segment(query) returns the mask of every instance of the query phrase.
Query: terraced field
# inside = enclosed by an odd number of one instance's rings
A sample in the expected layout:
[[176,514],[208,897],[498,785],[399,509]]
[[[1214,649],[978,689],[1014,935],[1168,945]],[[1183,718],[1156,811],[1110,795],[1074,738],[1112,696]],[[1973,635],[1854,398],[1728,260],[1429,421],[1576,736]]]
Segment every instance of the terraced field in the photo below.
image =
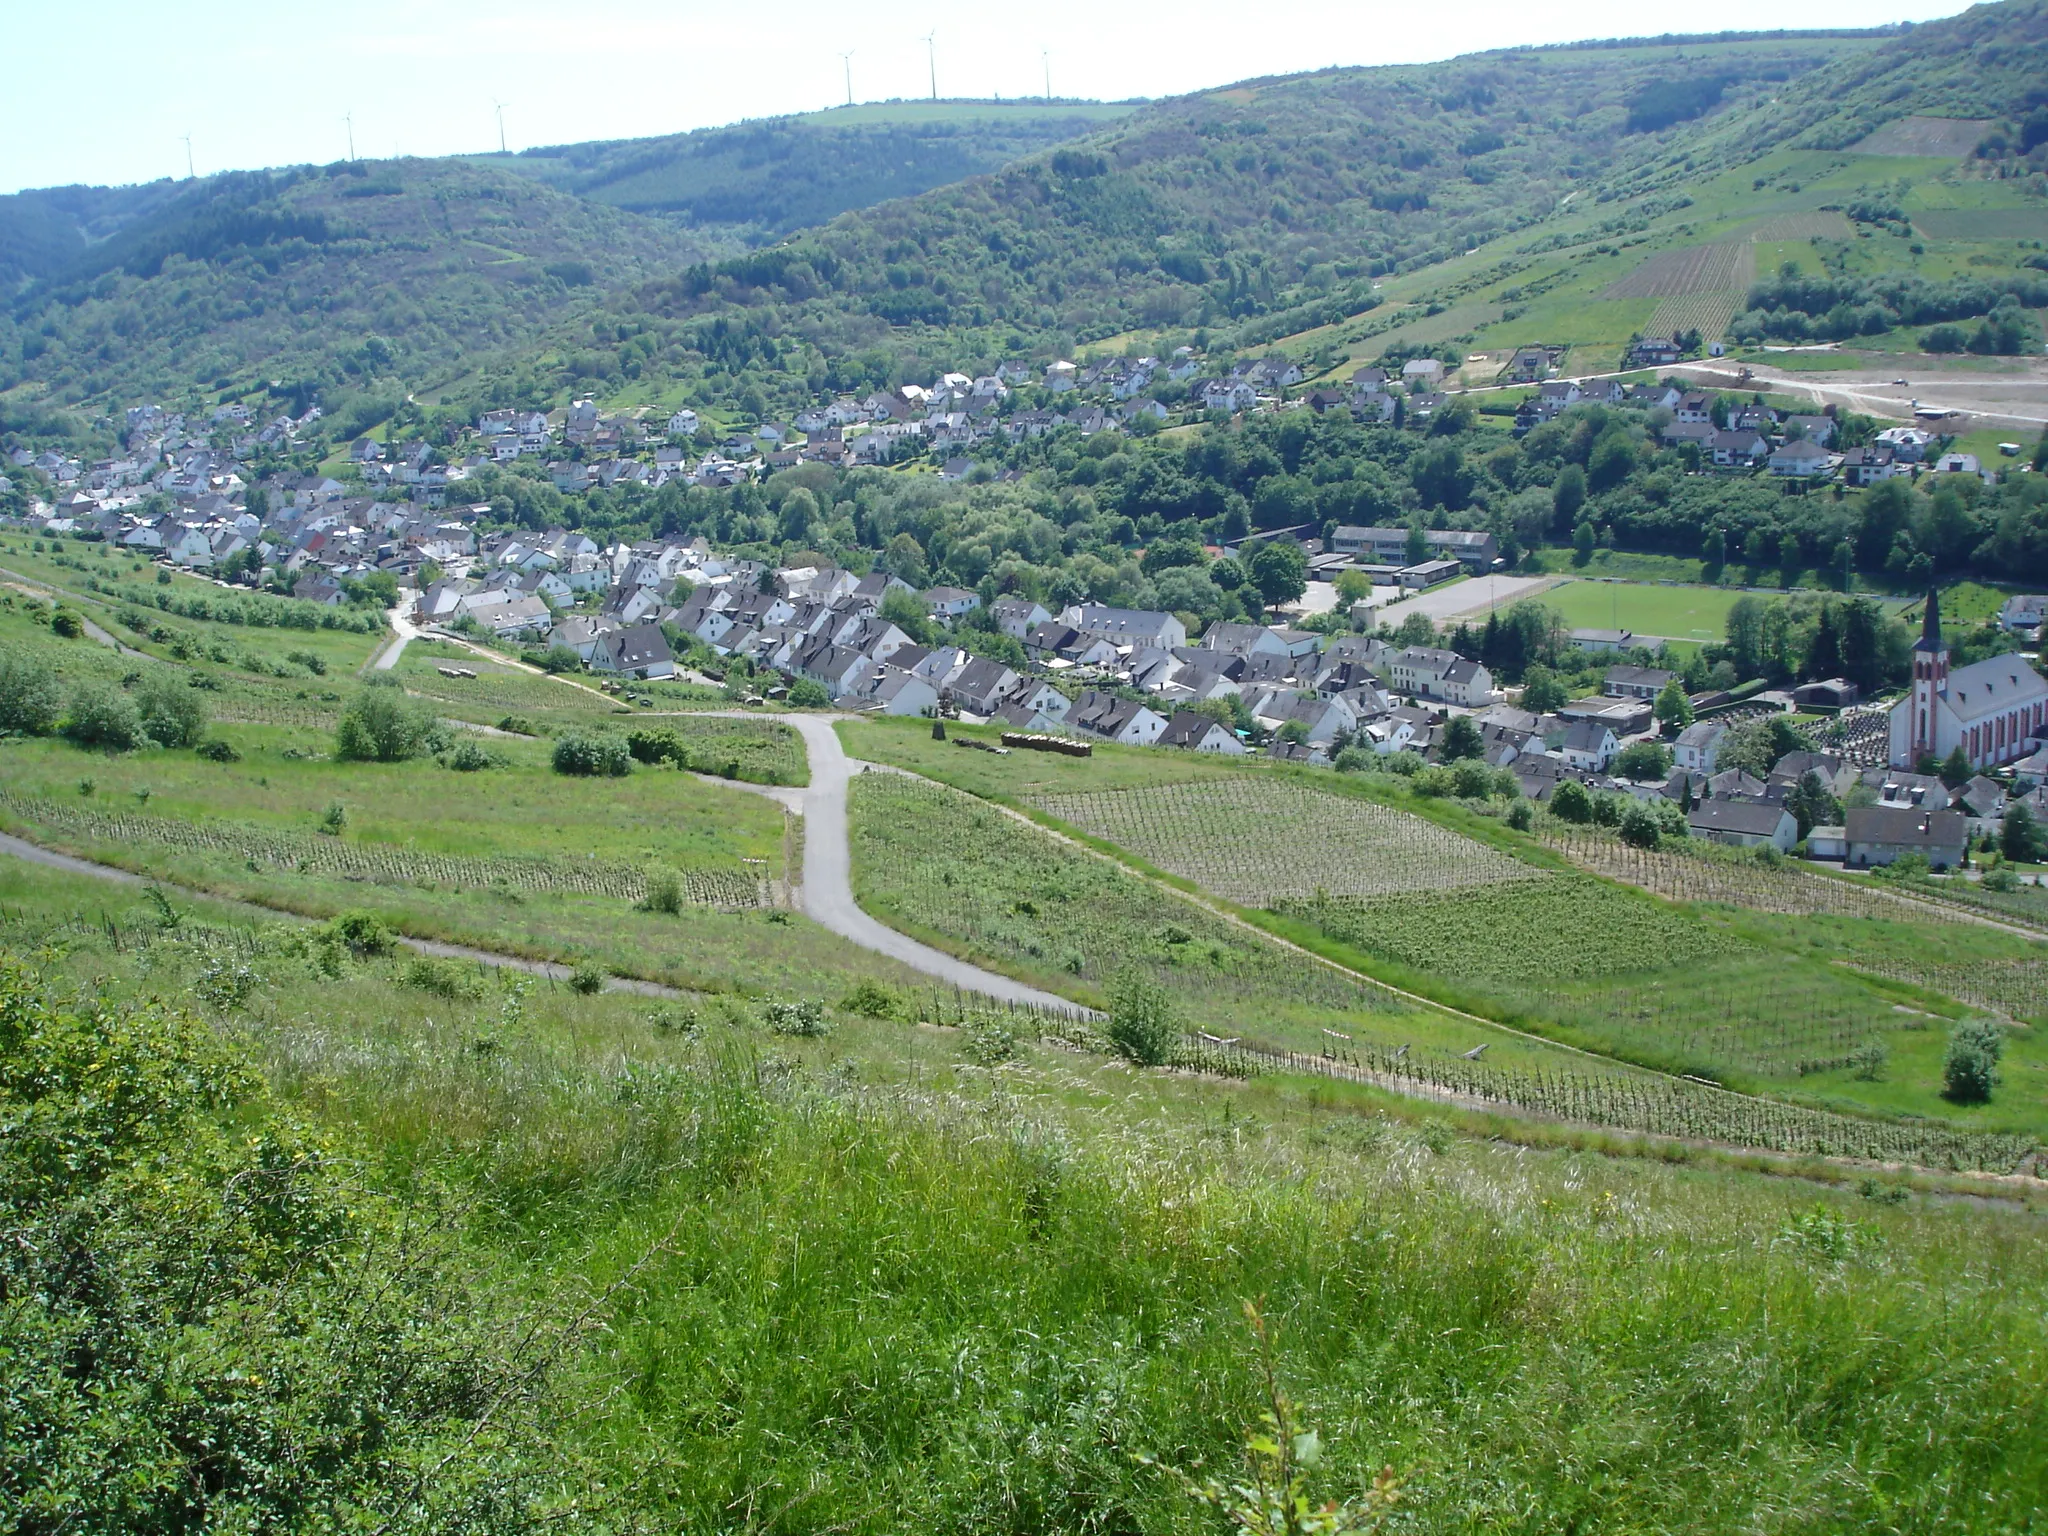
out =
[[1907,116],[1885,124],[1851,146],[1851,153],[1895,157],[1959,158],[1970,153],[1993,125],[1990,120],[1960,119],[1923,116]]
[[1742,290],[1753,277],[1748,244],[1744,242],[1720,242],[1661,251],[1645,259],[1636,269],[1608,285],[1599,295],[1600,299],[1662,298]]
[[1239,905],[1265,908],[1289,898],[1381,896],[1400,892],[1453,890],[1540,878],[1541,871],[1416,815],[1283,781],[1245,777],[1074,795],[1040,796],[1033,806]]

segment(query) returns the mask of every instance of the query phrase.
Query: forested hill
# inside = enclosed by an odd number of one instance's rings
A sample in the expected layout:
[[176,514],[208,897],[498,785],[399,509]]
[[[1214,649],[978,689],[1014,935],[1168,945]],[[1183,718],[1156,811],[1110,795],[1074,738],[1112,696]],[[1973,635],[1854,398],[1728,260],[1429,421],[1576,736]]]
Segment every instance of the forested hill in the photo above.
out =
[[538,148],[486,162],[607,205],[734,233],[753,244],[826,222],[844,212],[923,192],[987,172],[1131,114],[1136,105],[1077,102],[912,101],[847,107],[808,115],[760,120],[665,137]]
[[590,304],[595,295],[734,249],[486,167],[455,161],[401,160],[229,175],[132,189],[61,189],[0,199],[0,253],[12,258],[12,296],[0,318],[0,391],[28,381],[51,404],[180,394],[189,387],[239,391],[273,379],[338,396],[364,392],[393,396],[463,369],[467,359],[531,344]]

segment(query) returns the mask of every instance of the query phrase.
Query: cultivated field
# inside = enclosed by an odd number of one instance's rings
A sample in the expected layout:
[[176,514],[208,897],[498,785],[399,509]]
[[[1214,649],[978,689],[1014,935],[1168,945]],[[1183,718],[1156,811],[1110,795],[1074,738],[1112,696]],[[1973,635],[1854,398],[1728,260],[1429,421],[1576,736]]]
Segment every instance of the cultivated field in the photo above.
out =
[[1742,302],[1743,294],[1730,290],[1666,298],[1660,303],[1651,318],[1648,329],[1650,334],[1677,336],[1694,329],[1708,341],[1723,336]]
[[2048,209],[2010,208],[1987,208],[1920,211],[1912,213],[1912,223],[1930,238],[1968,242],[2039,239],[2048,238]]
[[1718,293],[1745,288],[1750,278],[1746,243],[1722,242],[1661,251],[1646,258],[1635,270],[1609,284],[1598,296],[1606,300],[1657,298]]
[[1752,244],[1809,241],[1815,239],[1844,239],[1853,236],[1853,227],[1845,215],[1837,211],[1813,211],[1782,214],[1761,222],[1749,229],[1748,237]]
[[1541,871],[1416,815],[1278,779],[1237,778],[1091,794],[1043,796],[1032,802],[1038,809],[1127,849],[1146,861],[1241,905],[1263,908],[1285,899],[1326,895],[1368,897],[1407,891],[1444,890],[1539,878]]
[[1960,119],[1923,116],[1906,116],[1885,124],[1850,147],[1852,153],[1879,156],[1922,158],[1960,158],[1970,153],[1993,125],[1990,120]]

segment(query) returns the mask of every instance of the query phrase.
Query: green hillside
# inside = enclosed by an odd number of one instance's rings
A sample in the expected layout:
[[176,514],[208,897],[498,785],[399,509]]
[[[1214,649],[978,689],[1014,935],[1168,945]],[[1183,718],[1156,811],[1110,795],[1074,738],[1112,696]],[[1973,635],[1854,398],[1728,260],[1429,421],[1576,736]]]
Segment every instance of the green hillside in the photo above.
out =
[[539,148],[480,160],[613,207],[663,215],[691,225],[729,227],[754,243],[827,221],[842,213],[994,171],[1010,162],[1130,114],[1133,105],[1086,102],[911,101],[867,104],[664,137]]

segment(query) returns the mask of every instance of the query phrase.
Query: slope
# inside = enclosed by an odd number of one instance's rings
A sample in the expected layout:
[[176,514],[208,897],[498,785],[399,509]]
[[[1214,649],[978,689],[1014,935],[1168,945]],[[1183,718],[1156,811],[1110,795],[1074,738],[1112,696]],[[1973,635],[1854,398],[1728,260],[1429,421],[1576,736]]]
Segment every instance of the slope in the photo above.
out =
[[68,403],[177,393],[194,384],[234,393],[273,380],[313,388],[403,392],[479,352],[525,344],[586,306],[599,289],[631,282],[717,248],[656,221],[595,205],[502,171],[448,161],[403,160],[221,176],[197,183],[96,194],[90,189],[7,198],[0,220],[31,280],[0,318],[0,391],[28,382],[49,398]]
[[692,227],[718,227],[757,244],[857,209],[997,170],[1005,164],[1130,114],[1134,105],[1081,102],[916,101],[869,104],[654,138],[552,146],[482,161],[612,207],[657,214]]

